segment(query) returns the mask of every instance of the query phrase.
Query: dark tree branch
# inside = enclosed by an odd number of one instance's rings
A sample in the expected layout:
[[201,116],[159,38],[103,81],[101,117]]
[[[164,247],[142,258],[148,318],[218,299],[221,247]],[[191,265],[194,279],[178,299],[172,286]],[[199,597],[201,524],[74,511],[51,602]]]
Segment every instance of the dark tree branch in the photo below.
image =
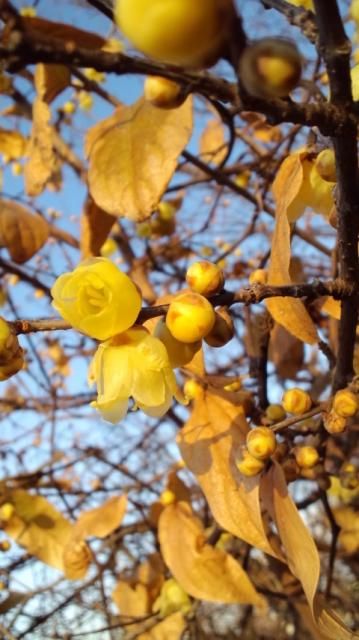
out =
[[[340,276],[348,284],[357,282],[359,277],[358,260],[359,202],[357,145],[357,126],[347,121],[340,132],[336,132],[332,137],[336,160],[337,183],[338,241]],[[325,61],[329,78],[331,103],[342,110],[350,110],[353,103],[351,90],[350,61],[351,45],[346,36],[336,0],[314,0],[319,36],[319,50]],[[357,291],[353,291],[352,295],[343,300],[340,324],[338,353],[333,385],[334,390],[345,387],[353,375],[353,359],[356,333],[358,298]]]

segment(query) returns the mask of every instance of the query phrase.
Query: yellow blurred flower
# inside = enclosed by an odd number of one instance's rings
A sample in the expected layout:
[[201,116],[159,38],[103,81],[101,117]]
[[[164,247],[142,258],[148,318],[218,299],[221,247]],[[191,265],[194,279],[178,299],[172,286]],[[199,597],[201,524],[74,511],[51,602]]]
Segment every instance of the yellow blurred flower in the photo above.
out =
[[88,111],[92,109],[93,105],[93,96],[88,92],[84,90],[82,90],[77,94],[77,98],[79,106],[82,110]]
[[103,419],[114,424],[120,421],[127,413],[129,398],[133,398],[135,404],[149,416],[158,417],[164,415],[171,405],[173,396],[177,394],[176,380],[170,365],[166,349],[160,340],[152,336],[142,327],[137,326],[130,329],[101,344],[98,348],[90,365],[88,380],[90,384],[97,383],[98,398],[90,404],[101,412]]
[[141,296],[136,286],[130,278],[119,270],[108,258],[89,258],[83,262],[71,272],[61,275],[56,281],[51,291],[53,298],[53,306],[73,327],[86,334],[99,340],[105,340],[128,329],[134,324],[141,307]]
[[166,617],[177,611],[180,611],[185,614],[191,609],[191,601],[188,595],[175,579],[172,578],[165,581],[163,585],[159,596],[153,604],[153,611],[159,611],[161,617]]
[[317,169],[315,159],[312,159],[302,152],[298,152],[300,153],[303,174],[301,186],[296,196],[287,209],[288,220],[293,223],[302,215],[307,207],[318,213],[328,217],[334,205],[333,192],[336,183],[323,179]]
[[23,6],[20,10],[19,12],[21,16],[26,17],[35,17],[37,14],[36,8],[33,6]]

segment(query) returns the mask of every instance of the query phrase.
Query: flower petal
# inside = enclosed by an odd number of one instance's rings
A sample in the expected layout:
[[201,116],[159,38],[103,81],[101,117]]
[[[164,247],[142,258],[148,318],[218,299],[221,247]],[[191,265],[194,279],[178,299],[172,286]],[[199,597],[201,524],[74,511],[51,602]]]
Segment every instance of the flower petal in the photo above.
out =
[[106,421],[111,423],[116,424],[126,416],[128,409],[128,398],[119,398],[115,400],[110,402],[103,402],[95,401],[90,404],[94,407],[100,412],[102,418]]

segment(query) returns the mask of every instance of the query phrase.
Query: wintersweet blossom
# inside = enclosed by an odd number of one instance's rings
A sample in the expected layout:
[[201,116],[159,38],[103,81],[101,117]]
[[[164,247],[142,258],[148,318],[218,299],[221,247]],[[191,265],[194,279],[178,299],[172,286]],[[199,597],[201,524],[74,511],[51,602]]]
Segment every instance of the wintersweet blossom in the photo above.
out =
[[99,340],[106,340],[117,334],[127,330],[134,324],[141,308],[141,295],[133,281],[108,259],[103,257],[86,259],[71,272],[61,275],[56,281],[51,291],[53,298],[53,306],[73,327],[86,334]]
[[164,415],[171,405],[173,396],[177,396],[178,390],[174,374],[171,368],[167,352],[165,347],[160,340],[150,335],[145,328],[136,326],[99,345],[90,366],[88,378],[90,384],[97,383],[98,398],[90,404],[101,413],[103,419],[114,424],[120,421],[127,413],[130,397],[134,400],[136,406],[143,410],[148,416],[157,417]]

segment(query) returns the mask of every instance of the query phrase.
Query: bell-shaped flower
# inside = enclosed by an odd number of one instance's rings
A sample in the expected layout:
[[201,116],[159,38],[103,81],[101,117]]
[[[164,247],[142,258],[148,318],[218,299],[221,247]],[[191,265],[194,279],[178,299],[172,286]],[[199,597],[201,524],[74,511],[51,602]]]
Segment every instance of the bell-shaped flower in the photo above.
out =
[[120,421],[127,413],[130,397],[134,400],[135,406],[141,408],[148,416],[157,417],[164,415],[171,405],[173,397],[179,394],[174,374],[171,368],[167,352],[165,347],[160,340],[150,335],[146,329],[140,326],[136,326],[99,345],[90,366],[88,378],[90,384],[96,382],[98,394],[97,400],[91,403],[101,414],[103,419],[114,424]]
[[127,330],[135,323],[141,307],[141,295],[133,281],[107,258],[100,257],[85,260],[71,272],[63,274],[57,279],[51,290],[54,308],[75,328],[84,333],[99,340],[106,340],[117,334]]

